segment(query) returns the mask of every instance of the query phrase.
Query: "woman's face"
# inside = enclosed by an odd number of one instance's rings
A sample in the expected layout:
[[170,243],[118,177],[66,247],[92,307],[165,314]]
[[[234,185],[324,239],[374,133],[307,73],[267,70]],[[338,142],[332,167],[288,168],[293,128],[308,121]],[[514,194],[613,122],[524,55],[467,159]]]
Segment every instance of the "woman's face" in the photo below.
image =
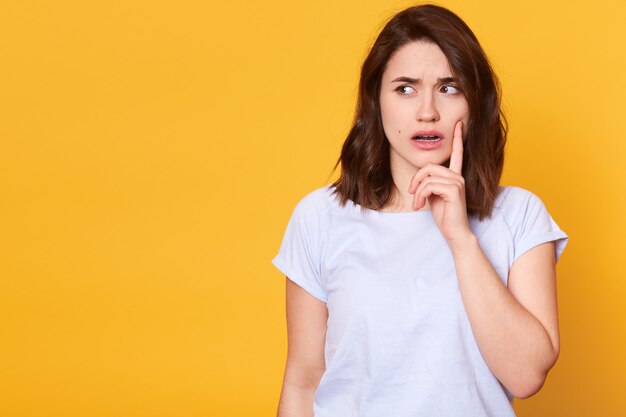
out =
[[465,127],[469,120],[469,108],[464,95],[459,89],[457,81],[453,77],[447,59],[441,50],[434,42],[416,41],[404,45],[396,51],[388,62],[381,80],[380,97],[381,114],[384,130],[390,145],[390,160],[392,173],[413,173],[427,163],[442,164],[451,158],[452,140],[455,124],[462,120]]

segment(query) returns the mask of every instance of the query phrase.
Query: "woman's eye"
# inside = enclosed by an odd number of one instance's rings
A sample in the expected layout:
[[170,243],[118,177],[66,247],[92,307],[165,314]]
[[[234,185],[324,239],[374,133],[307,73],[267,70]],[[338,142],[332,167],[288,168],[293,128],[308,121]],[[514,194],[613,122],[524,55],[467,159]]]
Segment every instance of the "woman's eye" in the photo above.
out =
[[446,94],[456,94],[460,93],[460,89],[458,87],[451,85],[443,85],[440,91]]
[[407,85],[403,85],[396,88],[396,89],[401,95],[405,95],[410,94],[410,93],[415,91],[412,86]]

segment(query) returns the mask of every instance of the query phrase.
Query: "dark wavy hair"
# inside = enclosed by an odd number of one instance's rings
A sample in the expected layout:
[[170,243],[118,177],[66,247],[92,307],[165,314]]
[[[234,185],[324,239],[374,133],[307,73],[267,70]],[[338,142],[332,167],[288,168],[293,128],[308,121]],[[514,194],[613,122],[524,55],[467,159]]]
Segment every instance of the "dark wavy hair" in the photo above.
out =
[[445,8],[433,5],[420,5],[403,10],[394,16],[383,28],[362,65],[356,111],[352,127],[343,145],[340,157],[334,167],[333,173],[341,162],[341,175],[333,184],[342,206],[350,200],[366,208],[377,210],[384,208],[392,200],[395,186],[391,173],[390,164],[389,144],[383,129],[380,105],[380,89],[381,79],[387,63],[396,50],[413,41],[428,41],[437,44],[448,60],[453,75],[458,81],[469,106],[469,120],[465,133],[462,174],[465,180],[467,211],[470,216],[475,215],[482,219],[490,217],[503,169],[507,127],[506,119],[501,109],[501,98],[499,82],[485,54],[473,32],[457,15]]

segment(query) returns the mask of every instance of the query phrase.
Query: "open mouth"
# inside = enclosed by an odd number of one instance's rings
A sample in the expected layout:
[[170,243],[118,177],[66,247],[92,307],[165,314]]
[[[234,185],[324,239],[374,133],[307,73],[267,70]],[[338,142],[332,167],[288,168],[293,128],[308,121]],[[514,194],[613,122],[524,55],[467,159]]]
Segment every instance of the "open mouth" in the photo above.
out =
[[441,137],[437,135],[417,135],[412,138],[412,140],[424,142],[436,142],[442,139],[441,138]]

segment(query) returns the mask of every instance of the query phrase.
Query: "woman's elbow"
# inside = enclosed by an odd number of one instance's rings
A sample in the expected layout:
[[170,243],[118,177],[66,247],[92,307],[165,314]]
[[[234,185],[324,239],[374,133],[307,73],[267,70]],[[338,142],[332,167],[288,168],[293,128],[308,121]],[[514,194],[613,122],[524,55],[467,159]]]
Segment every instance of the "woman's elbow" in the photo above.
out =
[[526,381],[522,381],[509,389],[515,398],[525,399],[537,394],[543,386],[545,382],[546,375],[544,375],[543,378],[539,377],[532,380]]
[[559,351],[554,349],[553,353],[546,363],[542,370],[527,376],[526,378],[519,378],[513,386],[508,390],[517,398],[524,399],[532,396],[539,392],[545,383],[548,374],[550,370],[554,365],[559,355]]

